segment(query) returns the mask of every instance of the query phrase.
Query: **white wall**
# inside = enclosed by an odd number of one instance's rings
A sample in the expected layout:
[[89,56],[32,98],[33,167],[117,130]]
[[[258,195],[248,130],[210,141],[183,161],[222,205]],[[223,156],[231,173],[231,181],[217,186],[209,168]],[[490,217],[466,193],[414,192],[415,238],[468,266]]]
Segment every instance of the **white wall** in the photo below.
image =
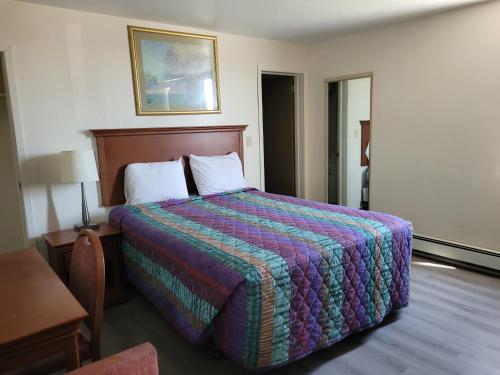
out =
[[[500,250],[497,234],[500,221],[500,105],[500,26],[500,2],[492,2],[313,45],[306,46],[148,22],[67,10],[5,0],[0,0],[0,50],[9,49],[15,73],[18,133],[22,135],[21,171],[28,209],[34,216],[28,219],[31,238],[47,231],[70,226],[80,220],[79,187],[57,184],[58,170],[53,158],[60,150],[91,147],[91,140],[86,131],[91,128],[102,128],[249,123],[247,134],[253,138],[253,146],[245,148],[246,173],[250,183],[259,186],[258,101],[257,78],[259,70],[305,73],[306,97],[305,164],[306,198],[325,200],[325,79],[357,73],[373,72],[373,87],[371,165],[371,208],[402,216],[413,221],[417,233],[478,246]],[[222,115],[139,117],[135,115],[126,28],[128,24],[215,34],[219,37],[219,48]],[[87,187],[92,216],[105,219],[105,211],[97,206],[97,186]]]
[[345,37],[313,45],[309,52],[310,75],[308,95],[309,109],[308,113],[306,175],[308,198],[325,200],[325,169],[324,150],[325,112],[324,79],[373,71],[372,121],[370,207],[375,210],[386,211],[411,220],[414,224],[416,233],[452,241],[499,250],[500,203],[500,3],[497,1]]
[[[91,139],[86,130],[94,128],[106,128],[238,124],[249,124],[245,136],[252,136],[252,147],[245,147],[246,177],[251,185],[259,187],[260,182],[258,125],[259,115],[257,88],[258,70],[303,73],[306,80],[307,48],[303,45],[217,33],[209,31],[62,9],[4,0],[0,0],[0,50],[11,47],[20,119],[20,131],[24,139],[21,167],[26,201],[33,215],[29,236],[33,238],[48,231],[70,227],[81,219],[79,185],[62,185],[57,182],[59,177],[56,154],[63,150],[91,147]],[[130,24],[151,27],[217,35],[219,48],[220,84],[222,111],[221,115],[146,116],[140,117],[135,115],[128,42],[126,26]],[[94,219],[105,219],[105,210],[97,207],[97,183],[87,187],[90,212]]]
[[347,149],[344,154],[347,156],[346,181],[347,185],[346,190],[347,202],[347,206],[356,208],[360,208],[362,181],[362,174],[365,168],[361,166],[361,129],[360,120],[370,120],[370,92],[371,78],[366,78],[347,80],[347,92],[346,135],[346,143]]

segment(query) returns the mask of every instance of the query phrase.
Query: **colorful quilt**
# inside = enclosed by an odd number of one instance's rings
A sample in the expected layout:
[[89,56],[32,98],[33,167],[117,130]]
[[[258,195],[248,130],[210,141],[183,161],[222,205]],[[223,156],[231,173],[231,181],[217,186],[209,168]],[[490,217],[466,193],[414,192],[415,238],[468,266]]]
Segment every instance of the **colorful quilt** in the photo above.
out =
[[412,238],[412,224],[392,215],[354,209],[290,197],[265,193],[255,189],[247,189],[217,195],[115,208],[110,214],[110,222],[123,230],[122,249],[126,272],[132,283],[147,296],[176,328],[193,343],[200,343],[212,336],[223,352],[248,369],[263,369],[279,366],[303,357],[316,350],[327,347],[349,335],[379,324],[390,311],[407,306],[409,297],[409,274]]

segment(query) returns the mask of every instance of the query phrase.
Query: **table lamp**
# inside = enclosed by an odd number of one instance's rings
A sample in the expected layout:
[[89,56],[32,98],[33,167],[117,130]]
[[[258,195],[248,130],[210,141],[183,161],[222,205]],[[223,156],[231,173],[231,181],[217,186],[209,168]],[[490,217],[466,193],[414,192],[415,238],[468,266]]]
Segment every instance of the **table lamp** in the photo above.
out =
[[87,182],[94,182],[99,181],[99,178],[94,154],[92,150],[78,150],[74,151],[63,151],[61,154],[61,182],[66,183],[80,183],[82,196],[81,200],[82,206],[82,224],[75,224],[74,229],[78,231],[89,228],[94,229],[98,228],[98,224],[90,223],[89,213],[86,199],[84,183]]

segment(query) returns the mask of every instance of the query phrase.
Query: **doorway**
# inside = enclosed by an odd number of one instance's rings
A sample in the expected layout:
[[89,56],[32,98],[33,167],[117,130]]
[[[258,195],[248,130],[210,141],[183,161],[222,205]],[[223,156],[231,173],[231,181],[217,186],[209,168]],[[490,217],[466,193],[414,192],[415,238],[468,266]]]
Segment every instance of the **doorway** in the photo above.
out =
[[339,97],[339,82],[330,82],[328,85],[328,135],[329,133],[328,142],[328,203],[333,204],[340,204],[339,189],[339,185],[338,181],[340,177],[339,175],[340,169],[338,164],[340,155],[339,150],[338,133],[339,135],[339,106],[340,102]]
[[0,224],[0,252],[25,248],[25,243],[26,233],[20,187],[20,181],[18,172],[17,151],[11,113],[10,112],[9,94],[5,64],[5,58],[4,53],[0,52],[0,176],[0,208]]
[[327,81],[327,187],[328,203],[337,204],[360,209],[369,209],[369,181],[370,173],[369,164],[370,154],[371,92],[372,79],[371,74],[351,77],[344,79]]
[[296,77],[292,75],[264,73],[261,78],[262,91],[263,141],[265,192],[293,196],[297,196],[296,143],[296,118],[295,97]]

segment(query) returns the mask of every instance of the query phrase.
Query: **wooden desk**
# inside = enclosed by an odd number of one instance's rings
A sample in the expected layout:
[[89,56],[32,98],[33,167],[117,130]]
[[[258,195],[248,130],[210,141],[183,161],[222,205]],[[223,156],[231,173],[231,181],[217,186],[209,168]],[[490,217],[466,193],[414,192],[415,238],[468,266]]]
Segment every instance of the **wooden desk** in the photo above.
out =
[[59,278],[35,249],[27,249],[0,255],[0,373],[19,367],[61,352],[65,352],[68,369],[79,368],[78,331],[79,323],[89,315],[85,311]]

